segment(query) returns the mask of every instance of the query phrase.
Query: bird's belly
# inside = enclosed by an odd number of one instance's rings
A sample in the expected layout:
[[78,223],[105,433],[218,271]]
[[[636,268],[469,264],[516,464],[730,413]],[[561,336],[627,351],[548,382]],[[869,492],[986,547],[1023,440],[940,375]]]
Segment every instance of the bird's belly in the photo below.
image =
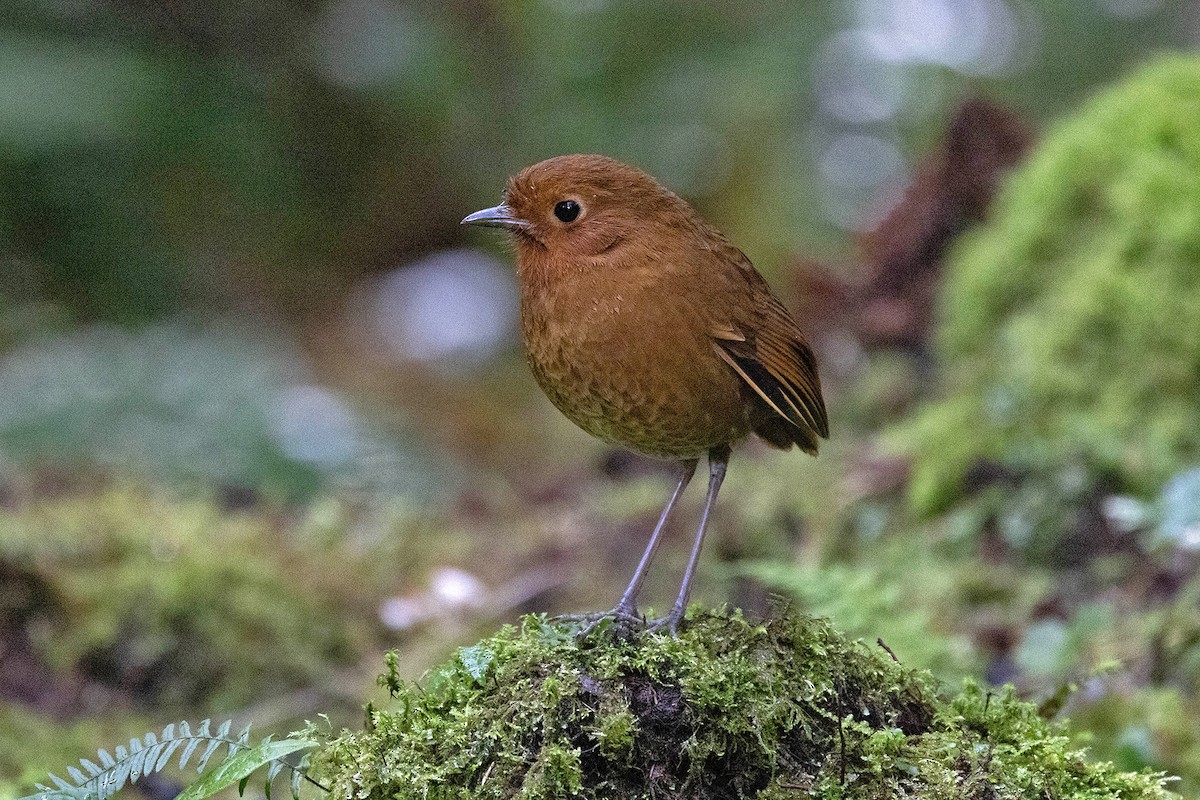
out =
[[[568,329],[558,330],[537,320],[526,320],[526,348],[533,373],[552,403],[580,428],[601,439],[656,457],[691,458],[705,454],[710,448],[742,438],[751,430],[747,408],[736,374],[716,355],[708,336],[686,337],[676,326],[626,326],[618,314],[609,314],[598,319],[576,318]],[[536,335],[530,336],[529,324],[537,324]]]

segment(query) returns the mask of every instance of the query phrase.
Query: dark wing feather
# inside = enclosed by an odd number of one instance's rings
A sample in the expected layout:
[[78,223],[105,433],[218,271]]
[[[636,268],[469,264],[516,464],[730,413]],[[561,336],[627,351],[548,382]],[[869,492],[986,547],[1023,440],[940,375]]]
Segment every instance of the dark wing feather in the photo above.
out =
[[722,330],[713,337],[717,352],[739,375],[771,410],[794,426],[801,429],[794,438],[797,444],[811,452],[815,451],[815,437],[828,437],[828,421],[813,353],[795,324],[782,306],[772,297],[767,305],[760,329],[752,333]]
[[774,297],[770,297],[765,309],[763,324],[756,332],[754,340],[757,357],[779,382],[794,407],[814,431],[824,438],[828,436],[828,423],[814,354],[800,330],[787,311]]
[[716,351],[739,375],[765,404],[764,416],[754,430],[774,445],[787,447],[789,440],[808,452],[816,454],[817,437],[828,438],[828,422],[814,355],[798,325],[745,255],[715,230],[707,229],[705,240],[721,265],[737,265],[736,271],[715,270],[715,274],[729,277],[734,284],[729,290],[743,295],[747,290],[755,301],[748,318],[730,320],[711,329]]

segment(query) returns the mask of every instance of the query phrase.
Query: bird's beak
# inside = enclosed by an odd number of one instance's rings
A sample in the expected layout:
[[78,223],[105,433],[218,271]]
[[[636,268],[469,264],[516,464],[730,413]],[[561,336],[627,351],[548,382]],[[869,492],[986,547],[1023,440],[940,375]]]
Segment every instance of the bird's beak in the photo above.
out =
[[528,227],[528,222],[514,215],[511,208],[503,203],[494,207],[483,209],[469,215],[462,220],[460,224],[504,228],[512,230],[520,230]]

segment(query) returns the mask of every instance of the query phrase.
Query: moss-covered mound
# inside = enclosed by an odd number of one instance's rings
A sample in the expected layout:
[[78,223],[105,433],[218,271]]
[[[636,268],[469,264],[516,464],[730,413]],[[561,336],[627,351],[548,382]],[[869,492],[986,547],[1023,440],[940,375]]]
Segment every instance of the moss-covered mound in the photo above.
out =
[[534,618],[460,652],[419,686],[385,675],[397,702],[388,710],[370,709],[366,731],[341,735],[322,750],[315,771],[332,785],[331,797],[371,800],[426,797],[493,798],[888,798],[1169,798],[1158,776],[1119,772],[1109,764],[1092,764],[1030,705],[971,685],[949,700],[939,696],[927,675],[903,668],[881,648],[845,639],[821,620],[791,615],[760,624],[710,613],[693,619],[678,640],[652,633],[624,639],[602,631],[578,643],[569,627]]
[[76,495],[11,500],[0,512],[0,651],[6,663],[0,697],[52,708],[83,704],[70,698],[93,691],[106,698],[114,692],[131,705],[186,714],[192,709],[246,704],[257,697],[321,683],[335,667],[352,663],[378,646],[372,620],[372,578],[367,561],[332,536],[307,535],[303,525],[286,526],[271,512],[251,510],[231,515],[210,500],[183,500],[168,492],[126,483]]
[[1100,96],[1051,131],[1029,161],[1014,174],[992,209],[990,223],[964,236],[949,262],[941,309],[942,400],[922,414],[908,438],[917,455],[912,490],[917,506],[932,511],[955,500],[970,465],[986,458],[1018,472],[1057,469],[1071,462],[1117,483],[1120,490],[1151,493],[1185,465],[1200,459],[1200,176],[1200,59],[1168,56]]

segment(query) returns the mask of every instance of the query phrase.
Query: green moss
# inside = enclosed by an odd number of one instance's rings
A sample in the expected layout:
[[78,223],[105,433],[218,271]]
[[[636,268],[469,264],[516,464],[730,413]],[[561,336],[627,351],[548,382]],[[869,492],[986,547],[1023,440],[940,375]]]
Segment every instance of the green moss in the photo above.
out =
[[619,696],[611,694],[601,698],[601,706],[593,735],[602,755],[609,760],[616,760],[630,756],[636,741],[637,719],[627,704]]
[[1026,164],[1015,173],[996,202],[988,224],[964,236],[950,258],[941,305],[940,354],[943,360],[942,400],[928,408],[900,438],[916,455],[911,497],[924,510],[941,509],[958,497],[967,468],[980,459],[991,459],[1019,470],[1060,470],[1077,463],[1090,475],[1110,475],[1127,491],[1153,492],[1182,467],[1200,459],[1200,341],[1194,320],[1200,303],[1200,102],[1200,59],[1168,56],[1100,96],[1052,130]]
[[524,798],[881,798],[1169,798],[1157,774],[1120,772],[1110,764],[1090,763],[1059,730],[1006,690],[994,695],[971,683],[950,699],[942,697],[927,674],[903,668],[880,649],[842,637],[821,620],[790,614],[758,624],[734,615],[695,614],[678,640],[650,633],[627,639],[605,630],[577,643],[572,628],[533,617],[463,651],[419,685],[402,682],[393,670],[382,682],[396,689],[393,709],[370,709],[367,729],[334,737],[317,757],[315,771],[332,786],[331,796],[371,800],[425,797]]
[[372,613],[366,558],[335,541],[306,537],[303,524],[285,526],[270,512],[228,514],[207,500],[182,500],[168,492],[125,485],[86,495],[29,500],[0,511],[0,576],[7,587],[0,609],[22,623],[32,656],[53,675],[72,676],[125,692],[136,702],[182,713],[196,706],[237,706],[267,694],[321,682],[338,666],[350,664],[377,646]]

